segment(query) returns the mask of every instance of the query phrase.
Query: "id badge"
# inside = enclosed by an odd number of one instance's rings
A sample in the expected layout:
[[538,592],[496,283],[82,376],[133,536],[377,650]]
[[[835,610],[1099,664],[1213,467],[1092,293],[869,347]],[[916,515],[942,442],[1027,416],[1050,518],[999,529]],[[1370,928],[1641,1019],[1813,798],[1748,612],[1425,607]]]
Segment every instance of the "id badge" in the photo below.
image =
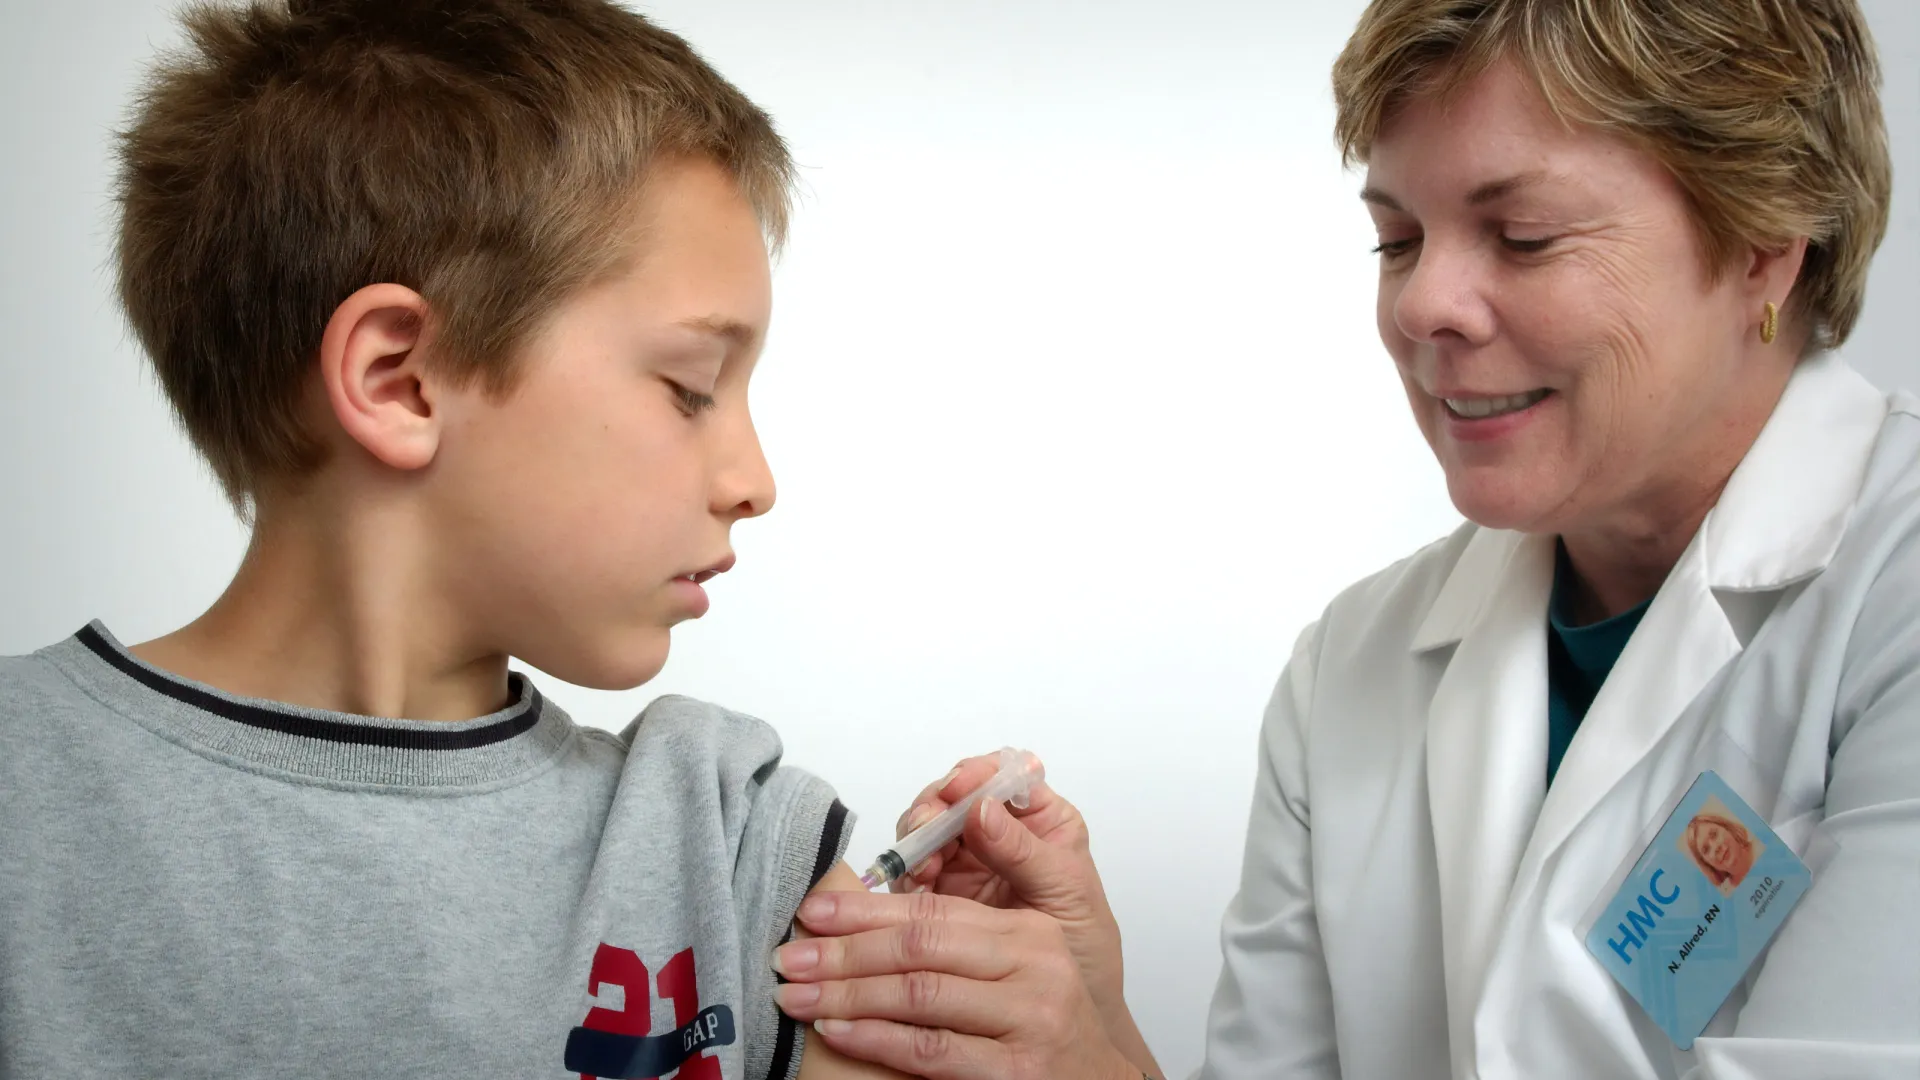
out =
[[1682,1051],[1689,1049],[1811,884],[1811,872],[1782,839],[1712,770],[1700,774],[1587,932],[1585,946]]

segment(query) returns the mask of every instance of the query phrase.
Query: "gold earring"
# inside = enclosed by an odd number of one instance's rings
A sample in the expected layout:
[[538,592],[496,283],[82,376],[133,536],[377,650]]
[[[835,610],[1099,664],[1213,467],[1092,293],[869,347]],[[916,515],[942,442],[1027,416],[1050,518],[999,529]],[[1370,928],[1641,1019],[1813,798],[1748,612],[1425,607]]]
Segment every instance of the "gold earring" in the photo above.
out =
[[1775,339],[1777,332],[1777,307],[1769,301],[1764,303],[1763,314],[1763,320],[1760,330],[1760,339],[1765,344],[1771,344]]

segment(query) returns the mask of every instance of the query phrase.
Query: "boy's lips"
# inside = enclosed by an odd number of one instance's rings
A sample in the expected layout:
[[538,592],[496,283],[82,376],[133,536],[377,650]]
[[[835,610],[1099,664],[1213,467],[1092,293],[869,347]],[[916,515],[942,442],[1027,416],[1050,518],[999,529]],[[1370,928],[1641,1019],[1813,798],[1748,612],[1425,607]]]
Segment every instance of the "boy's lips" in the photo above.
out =
[[732,569],[737,559],[732,553],[729,553],[704,569],[679,575],[676,580],[686,580],[698,585]]
[[676,576],[671,583],[677,593],[682,594],[683,601],[694,619],[704,615],[709,608],[710,602],[702,586],[706,582],[732,568],[735,562],[734,556],[730,553],[704,569]]

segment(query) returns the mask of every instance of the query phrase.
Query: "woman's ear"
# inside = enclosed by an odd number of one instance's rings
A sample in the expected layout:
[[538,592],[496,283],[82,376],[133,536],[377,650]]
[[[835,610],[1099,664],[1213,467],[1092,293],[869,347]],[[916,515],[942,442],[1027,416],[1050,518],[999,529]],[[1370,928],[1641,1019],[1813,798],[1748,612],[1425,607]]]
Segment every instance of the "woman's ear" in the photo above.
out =
[[438,449],[440,418],[435,411],[435,390],[424,369],[423,339],[428,331],[428,306],[416,291],[397,284],[375,284],[356,291],[337,307],[324,331],[319,353],[320,369],[331,411],[343,431],[375,458],[394,469],[417,470],[430,463]]
[[1789,308],[1789,300],[1798,280],[1804,262],[1809,240],[1805,237],[1798,237],[1782,247],[1774,249],[1752,248],[1748,258],[1744,283],[1751,305],[1757,313],[1764,302],[1772,302],[1782,313]]

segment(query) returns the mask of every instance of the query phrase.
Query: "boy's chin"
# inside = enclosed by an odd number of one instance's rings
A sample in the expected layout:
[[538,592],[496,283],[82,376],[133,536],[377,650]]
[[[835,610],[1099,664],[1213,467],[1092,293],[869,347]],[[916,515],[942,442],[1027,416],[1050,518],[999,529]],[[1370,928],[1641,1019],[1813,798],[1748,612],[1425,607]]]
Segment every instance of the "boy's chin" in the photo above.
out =
[[563,643],[548,656],[524,655],[521,659],[547,674],[572,684],[595,690],[621,691],[635,688],[654,678],[664,667],[670,647],[670,632],[662,626],[642,630],[608,634],[589,639]]

